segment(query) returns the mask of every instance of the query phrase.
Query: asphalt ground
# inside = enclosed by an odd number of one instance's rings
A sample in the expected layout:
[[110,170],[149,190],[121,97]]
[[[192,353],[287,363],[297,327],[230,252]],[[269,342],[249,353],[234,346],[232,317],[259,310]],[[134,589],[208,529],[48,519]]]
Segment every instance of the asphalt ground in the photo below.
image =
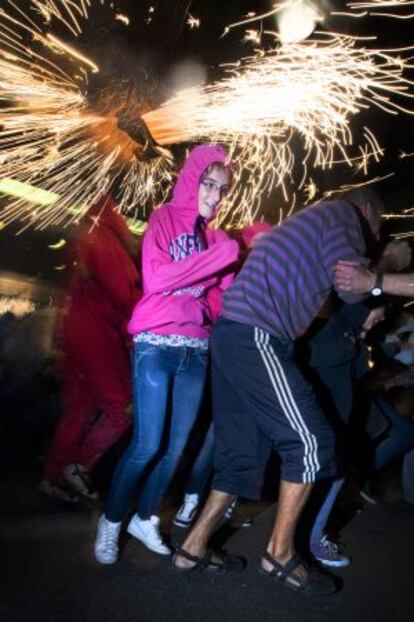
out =
[[[335,573],[343,579],[343,590],[331,596],[317,597],[293,593],[258,573],[258,559],[265,546],[275,512],[275,505],[267,503],[244,507],[245,513],[255,514],[253,527],[236,529],[222,528],[227,550],[244,556],[248,563],[245,572],[218,576],[208,573],[179,574],[173,570],[169,559],[150,552],[137,540],[123,538],[121,560],[113,566],[101,566],[93,558],[93,541],[100,507],[86,502],[74,507],[47,499],[35,491],[36,473],[23,470],[11,477],[2,472],[0,494],[3,510],[0,520],[1,547],[0,560],[0,622],[130,622],[231,622],[323,622],[412,621],[414,617],[414,506],[403,503],[368,505],[348,521],[341,534],[353,563],[350,567]],[[179,528],[170,529],[172,508],[163,515],[163,527],[174,543],[182,540],[185,532]]]

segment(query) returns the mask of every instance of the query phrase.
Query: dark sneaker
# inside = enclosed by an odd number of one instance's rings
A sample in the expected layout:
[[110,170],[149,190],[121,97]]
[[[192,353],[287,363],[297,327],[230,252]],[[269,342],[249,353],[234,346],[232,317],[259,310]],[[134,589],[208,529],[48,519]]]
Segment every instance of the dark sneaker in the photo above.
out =
[[311,552],[315,559],[324,566],[336,568],[343,568],[350,565],[350,558],[344,555],[337,544],[329,540],[325,534],[316,546],[311,546]]

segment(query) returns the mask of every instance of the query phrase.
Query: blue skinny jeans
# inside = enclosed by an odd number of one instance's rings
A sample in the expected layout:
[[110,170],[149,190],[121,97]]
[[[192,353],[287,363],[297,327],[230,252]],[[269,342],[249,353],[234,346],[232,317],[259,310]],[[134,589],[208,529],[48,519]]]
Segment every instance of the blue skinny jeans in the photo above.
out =
[[383,400],[377,400],[376,403],[382,413],[388,421],[389,427],[384,438],[377,444],[375,449],[374,466],[375,470],[379,470],[388,464],[399,456],[404,454],[414,448],[414,424],[410,419],[399,414],[392,405]]
[[108,520],[115,522],[121,521],[127,509],[134,491],[138,483],[142,484],[136,513],[142,520],[147,520],[153,515],[158,513],[161,503],[175,472],[197,417],[203,395],[207,369],[208,353],[197,348],[182,346],[162,346],[145,343],[135,343],[133,353],[133,375],[134,427],[132,440],[116,469],[105,509],[105,515]]

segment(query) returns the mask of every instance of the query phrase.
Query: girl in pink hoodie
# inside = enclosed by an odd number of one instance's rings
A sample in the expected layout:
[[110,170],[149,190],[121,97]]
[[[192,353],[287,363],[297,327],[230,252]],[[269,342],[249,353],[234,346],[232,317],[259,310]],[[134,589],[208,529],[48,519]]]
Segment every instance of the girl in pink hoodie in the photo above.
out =
[[208,339],[212,323],[206,294],[211,287],[227,288],[232,279],[232,267],[238,258],[238,244],[220,230],[210,230],[205,225],[216,216],[222,198],[230,189],[231,175],[226,153],[220,146],[202,145],[191,151],[174,188],[172,200],[152,213],[144,239],[142,263],[143,296],[134,309],[128,328],[134,340],[133,360],[134,432],[131,443],[116,469],[104,515],[100,517],[95,545],[95,557],[100,563],[112,564],[118,559],[118,541],[122,518],[126,511],[134,489],[144,474],[146,479],[140,494],[137,511],[128,525],[128,532],[140,540],[150,549],[160,554],[169,555],[171,551],[161,538],[158,526],[159,507],[170,483],[197,417],[205,383],[208,357]]

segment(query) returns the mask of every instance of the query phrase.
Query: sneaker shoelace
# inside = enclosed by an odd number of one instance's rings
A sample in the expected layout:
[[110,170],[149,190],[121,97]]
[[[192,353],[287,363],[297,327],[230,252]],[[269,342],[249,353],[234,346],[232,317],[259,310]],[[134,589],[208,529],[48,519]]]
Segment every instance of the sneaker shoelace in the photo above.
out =
[[179,514],[187,518],[190,518],[197,506],[197,502],[193,499],[190,497],[186,498],[185,498],[184,502],[180,511]]
[[339,549],[338,545],[330,540],[329,540],[327,536],[323,536],[321,539],[320,544],[322,548],[332,555],[336,555],[339,553]]
[[104,523],[103,528],[103,533],[104,547],[107,548],[111,548],[116,547],[117,543],[118,534],[113,530],[109,528],[109,526]]

